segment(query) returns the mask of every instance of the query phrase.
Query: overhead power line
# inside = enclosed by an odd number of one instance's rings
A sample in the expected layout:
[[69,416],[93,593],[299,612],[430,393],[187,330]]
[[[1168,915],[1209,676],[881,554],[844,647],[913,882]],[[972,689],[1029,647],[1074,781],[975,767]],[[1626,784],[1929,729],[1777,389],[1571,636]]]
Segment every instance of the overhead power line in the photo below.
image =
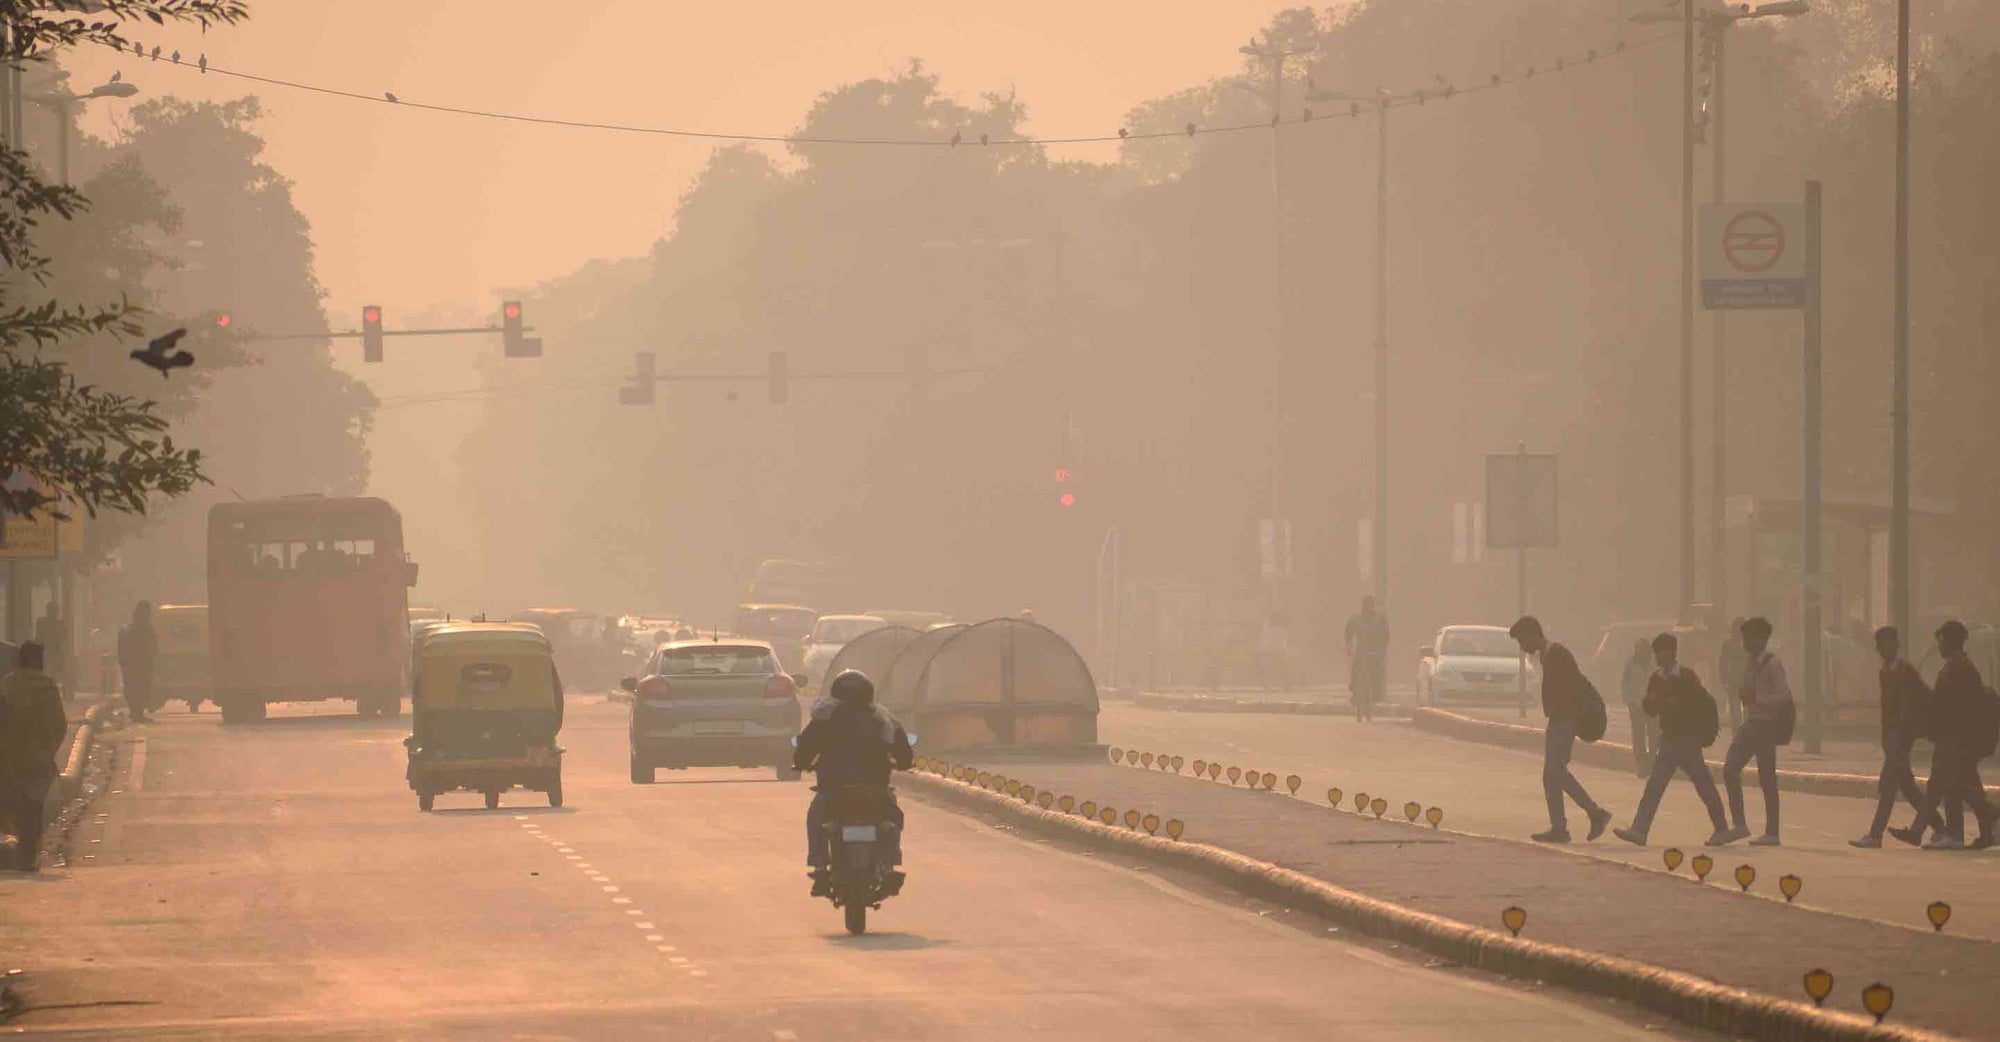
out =
[[[948,137],[899,138],[887,137],[854,137],[713,131],[599,120],[573,119],[412,100],[391,92],[367,93],[229,68],[208,62],[205,55],[187,61],[177,52],[163,57],[156,46],[150,53],[135,42],[132,52],[104,43],[105,48],[195,71],[200,75],[214,75],[373,104],[523,124],[702,140],[785,144],[949,148],[964,146],[1012,147],[1104,143],[1238,133],[1275,127],[1300,126],[1315,122],[1315,113],[1308,107],[1295,116],[1274,116],[1271,120],[1204,127],[1191,122],[1179,129],[1135,132],[1122,128],[1113,133],[1044,137],[967,138],[957,130]],[[1523,73],[1496,73],[1462,87],[1446,80],[1435,86],[1371,96],[1366,102],[1384,107],[1421,105],[1531,81],[1539,76],[1562,73],[1681,37],[1677,31],[1646,38],[1629,45],[1620,40],[1601,50],[1594,48],[1556,58],[1552,64],[1527,67]],[[1358,115],[1363,102],[1353,99],[1348,115]]]

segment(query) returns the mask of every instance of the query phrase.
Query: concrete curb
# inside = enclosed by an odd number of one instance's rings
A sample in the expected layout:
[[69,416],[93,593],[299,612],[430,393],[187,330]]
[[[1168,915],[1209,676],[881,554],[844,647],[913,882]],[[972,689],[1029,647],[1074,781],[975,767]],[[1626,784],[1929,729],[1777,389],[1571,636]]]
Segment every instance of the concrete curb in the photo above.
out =
[[1283,902],[1368,934],[1406,944],[1487,971],[1548,982],[1637,1004],[1709,1031],[1770,1042],[1889,1042],[1946,1042],[1952,1037],[1900,1025],[1878,1025],[1865,1019],[1718,984],[1691,975],[1621,957],[1523,939],[1417,911],[1337,887],[1323,881],[1218,847],[1156,837],[1040,808],[977,787],[924,772],[911,772],[907,779],[917,790],[958,807],[1000,816],[1037,833],[1196,871],[1245,893]]
[[[1463,740],[1539,752],[1543,746],[1543,728],[1485,720],[1431,707],[1419,707],[1409,721],[1415,728]],[[1807,794],[1876,799],[1878,778],[1873,775],[1778,770],[1779,789]],[[1573,751],[1573,759],[1595,766],[1630,772],[1633,763],[1631,746],[1606,740],[1593,743],[1577,743]],[[2000,786],[1988,785],[1989,794],[2000,798]],[[1719,772],[1722,762],[1710,759],[1709,766]],[[1927,783],[1927,778],[1919,775],[1918,783]]]

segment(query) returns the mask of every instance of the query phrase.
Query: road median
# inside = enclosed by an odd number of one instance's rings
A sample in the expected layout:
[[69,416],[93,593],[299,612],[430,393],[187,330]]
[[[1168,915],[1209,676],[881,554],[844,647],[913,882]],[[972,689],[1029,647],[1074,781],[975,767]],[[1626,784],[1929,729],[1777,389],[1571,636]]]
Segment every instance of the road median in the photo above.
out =
[[[1186,822],[1181,842],[1106,825],[932,774],[915,774],[909,788],[951,806],[998,815],[1035,833],[1196,871],[1226,885],[1472,966],[1623,999],[1732,1036],[1765,1039],[1929,1039],[1988,1035],[2000,1008],[2000,951],[1983,941],[1933,935],[1807,909],[1670,874],[1342,811],[1281,794],[1108,765],[995,763],[973,764],[1050,793],[1113,807],[1119,821],[1129,809]],[[1896,1020],[1886,1025],[1778,997],[1798,993],[1801,974],[1823,966],[1841,982],[1835,1002],[1857,1009],[1860,988],[1879,979],[1897,988]],[[1498,924],[1510,903],[1528,910],[1528,924],[1520,938],[1474,923]],[[1768,863],[1763,887],[1770,891],[1783,865]]]

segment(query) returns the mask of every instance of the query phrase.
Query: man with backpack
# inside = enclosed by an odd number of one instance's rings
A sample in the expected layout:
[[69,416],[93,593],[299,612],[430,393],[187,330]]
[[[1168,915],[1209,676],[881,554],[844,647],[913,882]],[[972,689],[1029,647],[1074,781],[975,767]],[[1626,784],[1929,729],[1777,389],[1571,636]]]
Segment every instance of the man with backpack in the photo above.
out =
[[1550,820],[1549,830],[1531,835],[1536,842],[1569,843],[1564,798],[1574,799],[1589,819],[1588,840],[1598,840],[1612,820],[1611,812],[1594,802],[1569,768],[1574,742],[1579,738],[1592,743],[1603,736],[1606,723],[1604,701],[1580,669],[1572,653],[1565,646],[1548,640],[1538,619],[1529,614],[1518,619],[1508,632],[1526,654],[1539,655],[1542,669],[1542,705],[1548,721],[1545,737],[1543,784]]
[[1993,753],[2000,735],[2000,703],[1965,652],[1969,632],[1962,622],[1950,619],[1936,630],[1937,645],[1945,661],[1936,679],[1933,702],[1935,753],[1932,773],[1917,820],[1906,829],[1890,829],[1890,834],[1913,845],[1920,844],[1925,828],[1939,828],[1939,833],[1924,849],[1964,849],[1967,845],[1962,838],[1943,831],[1936,815],[1941,801],[1957,794],[1974,813],[1979,824],[1979,834],[1969,847],[1980,850],[1994,845],[1996,821],[2000,821],[2000,812],[1988,799],[1977,768],[1980,760]]
[[1909,801],[1929,827],[1938,828],[1939,822],[1923,816],[1924,792],[1916,783],[1911,766],[1912,747],[1917,739],[1929,736],[1931,692],[1914,666],[1901,655],[1899,631],[1891,625],[1876,629],[1873,641],[1884,663],[1879,673],[1881,736],[1884,758],[1878,782],[1878,805],[1868,833],[1848,843],[1863,850],[1879,848],[1899,794]]
[[1732,821],[1728,842],[1749,837],[1742,786],[1742,771],[1754,757],[1765,804],[1765,833],[1751,840],[1752,846],[1780,846],[1780,812],[1776,749],[1790,742],[1796,722],[1796,709],[1784,665],[1768,648],[1774,627],[1762,616],[1746,620],[1741,627],[1742,644],[1746,655],[1746,673],[1738,696],[1745,708],[1745,722],[1736,732],[1726,754],[1723,773]]
[[1678,664],[1678,639],[1673,633],[1661,633],[1652,640],[1652,652],[1658,668],[1651,674],[1641,706],[1643,712],[1658,719],[1661,733],[1652,770],[1631,827],[1612,830],[1617,837],[1644,847],[1657,809],[1676,770],[1687,773],[1708,813],[1714,830],[1705,845],[1718,847],[1729,841],[1729,823],[1702,751],[1715,741],[1721,724],[1715,700],[1692,670]]

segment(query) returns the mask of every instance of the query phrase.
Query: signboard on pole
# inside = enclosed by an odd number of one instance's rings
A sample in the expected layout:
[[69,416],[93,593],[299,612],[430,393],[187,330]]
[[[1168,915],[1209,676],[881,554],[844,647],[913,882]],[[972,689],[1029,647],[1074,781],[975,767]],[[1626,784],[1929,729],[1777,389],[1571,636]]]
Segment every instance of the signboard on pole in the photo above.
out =
[[[46,508],[30,516],[4,514],[4,524],[0,524],[0,558],[12,559],[55,558],[58,552],[58,523],[51,510]],[[33,481],[26,476],[17,472],[8,478],[7,485],[10,490],[21,491],[35,488]]]
[[1486,463],[1486,546],[1495,549],[1516,549],[1558,546],[1557,455],[1549,453],[1489,453]]
[[1797,309],[1807,306],[1807,257],[1811,241],[1806,207],[1802,204],[1712,203],[1701,207],[1699,223],[1701,293],[1704,309]]

